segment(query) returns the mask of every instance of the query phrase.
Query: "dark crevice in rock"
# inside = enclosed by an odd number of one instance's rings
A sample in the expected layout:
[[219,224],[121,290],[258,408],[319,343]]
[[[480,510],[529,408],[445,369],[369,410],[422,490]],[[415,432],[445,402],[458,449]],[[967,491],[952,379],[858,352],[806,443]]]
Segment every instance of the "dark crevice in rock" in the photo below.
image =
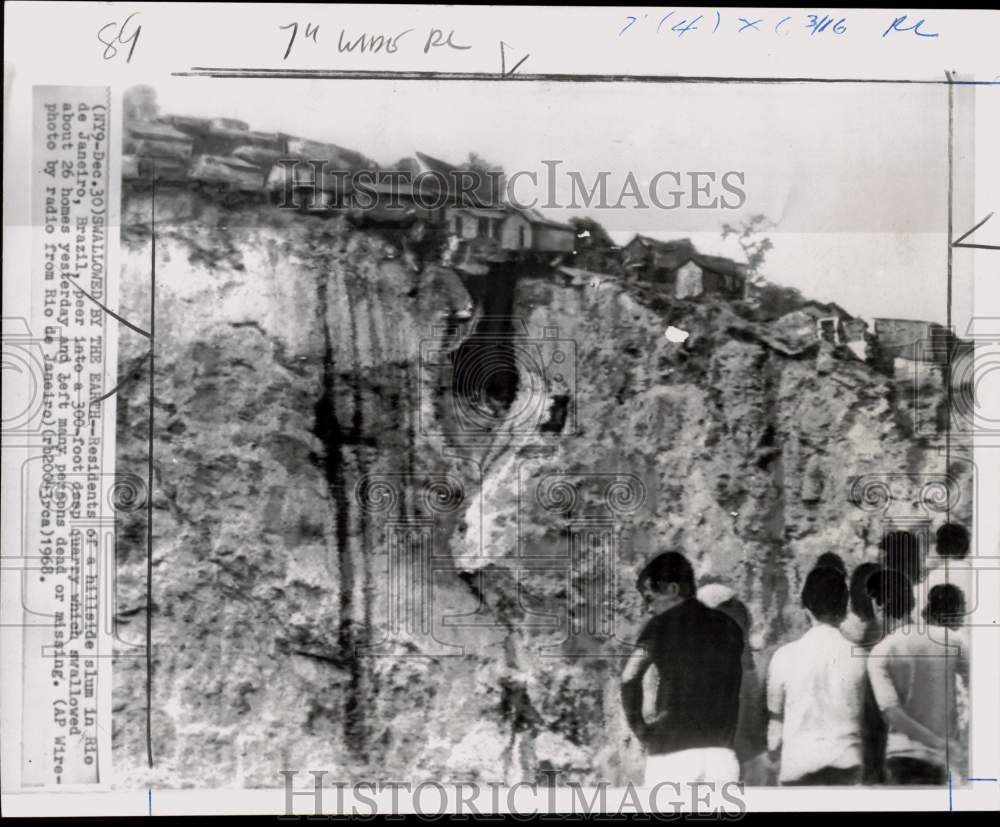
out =
[[512,316],[517,278],[517,272],[509,266],[494,265],[483,278],[485,282],[478,291],[483,312],[473,332],[459,347],[453,355],[452,389],[470,402],[485,421],[501,418],[509,409],[517,395],[520,380],[514,339],[521,331],[520,320]]
[[[345,745],[357,758],[364,760],[365,752],[362,660],[354,656],[359,643],[359,631],[355,624],[355,601],[354,588],[356,574],[349,533],[351,508],[346,484],[345,461],[345,447],[347,440],[336,411],[337,376],[334,346],[328,320],[328,274],[321,270],[317,279],[317,306],[324,338],[322,393],[315,406],[315,421],[314,432],[324,445],[323,466],[328,490],[335,508],[335,543],[339,573],[339,619],[337,646],[341,656],[348,665],[350,675],[343,704]],[[357,430],[359,411],[356,407],[352,430]]]

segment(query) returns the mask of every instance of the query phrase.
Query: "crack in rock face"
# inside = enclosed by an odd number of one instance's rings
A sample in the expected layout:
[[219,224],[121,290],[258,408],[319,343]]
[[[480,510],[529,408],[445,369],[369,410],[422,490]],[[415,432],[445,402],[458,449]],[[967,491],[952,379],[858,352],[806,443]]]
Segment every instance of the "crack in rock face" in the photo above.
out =
[[[893,377],[821,347],[800,353],[713,300],[683,300],[664,307],[609,276],[597,290],[517,267],[474,276],[429,263],[416,271],[391,251],[401,245],[377,231],[264,206],[226,209],[185,191],[158,195],[155,387],[152,721],[156,768],[145,767],[145,658],[135,656],[145,637],[145,511],[123,513],[118,526],[114,752],[121,782],[163,786],[274,787],[282,769],[326,769],[339,780],[534,781],[555,770],[563,781],[624,783],[641,778],[642,755],[623,720],[618,685],[623,659],[647,615],[634,586],[637,569],[658,550],[677,549],[693,562],[699,582],[739,597],[751,646],[744,674],[763,675],[773,649],[805,631],[798,600],[804,576],[823,552],[836,551],[850,567],[875,558],[886,520],[922,520],[932,532],[946,516],[926,506],[922,486],[952,475],[951,520],[970,521],[972,466],[953,448],[952,467],[944,468],[938,436],[914,436]],[[145,469],[148,378],[143,341],[122,335],[118,399],[118,465],[123,473]],[[127,318],[148,314],[148,196],[131,194],[126,207],[136,227],[123,229],[121,308]],[[864,492],[893,469],[886,499]],[[761,703],[759,681],[748,680],[747,708]],[[746,732],[745,751],[761,748]]]

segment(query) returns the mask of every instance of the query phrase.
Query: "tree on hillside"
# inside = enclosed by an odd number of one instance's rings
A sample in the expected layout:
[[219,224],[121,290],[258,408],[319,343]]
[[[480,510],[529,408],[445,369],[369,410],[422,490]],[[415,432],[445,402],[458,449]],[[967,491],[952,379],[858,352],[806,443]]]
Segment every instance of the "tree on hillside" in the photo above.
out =
[[774,227],[773,223],[763,214],[755,214],[736,225],[726,223],[722,224],[721,235],[724,240],[731,235],[735,236],[742,249],[750,271],[750,281],[756,285],[762,285],[764,281],[761,268],[768,252],[774,247],[770,238],[762,233]]

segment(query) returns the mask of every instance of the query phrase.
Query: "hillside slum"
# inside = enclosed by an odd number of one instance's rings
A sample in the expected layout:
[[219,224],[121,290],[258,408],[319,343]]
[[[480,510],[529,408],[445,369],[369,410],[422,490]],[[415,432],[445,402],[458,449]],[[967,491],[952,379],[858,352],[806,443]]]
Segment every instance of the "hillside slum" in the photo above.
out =
[[[452,164],[419,151],[385,168],[358,150],[279,132],[255,131],[242,120],[171,115],[126,122],[122,178],[128,187],[190,188],[221,197],[228,204],[269,203],[311,214],[343,214],[354,226],[390,231],[411,270],[418,272],[429,261],[455,269],[465,278],[490,278],[490,274],[511,265],[544,270],[577,286],[616,278],[652,302],[712,300],[732,303],[749,321],[766,323],[768,330],[759,337],[773,348],[792,356],[814,351],[822,342],[840,357],[862,360],[897,380],[944,386],[947,366],[970,355],[973,346],[939,324],[923,320],[875,318],[872,325],[837,304],[800,298],[791,310],[775,315],[761,301],[761,280],[746,264],[699,252],[689,239],[662,240],[639,234],[621,248],[607,242],[596,246],[587,227],[599,226],[589,218],[568,224],[553,220],[539,210],[508,203],[498,177],[470,164]],[[470,318],[476,308],[458,310],[461,322]]]

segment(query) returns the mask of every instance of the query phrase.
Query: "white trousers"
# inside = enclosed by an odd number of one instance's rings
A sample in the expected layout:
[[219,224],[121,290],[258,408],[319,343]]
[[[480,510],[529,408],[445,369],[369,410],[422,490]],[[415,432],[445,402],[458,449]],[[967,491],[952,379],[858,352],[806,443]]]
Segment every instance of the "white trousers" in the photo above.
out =
[[645,778],[644,787],[652,787],[662,782],[689,783],[700,781],[711,782],[720,785],[730,782],[738,782],[740,778],[740,766],[734,750],[726,748],[695,748],[664,754],[648,755],[646,759]]

